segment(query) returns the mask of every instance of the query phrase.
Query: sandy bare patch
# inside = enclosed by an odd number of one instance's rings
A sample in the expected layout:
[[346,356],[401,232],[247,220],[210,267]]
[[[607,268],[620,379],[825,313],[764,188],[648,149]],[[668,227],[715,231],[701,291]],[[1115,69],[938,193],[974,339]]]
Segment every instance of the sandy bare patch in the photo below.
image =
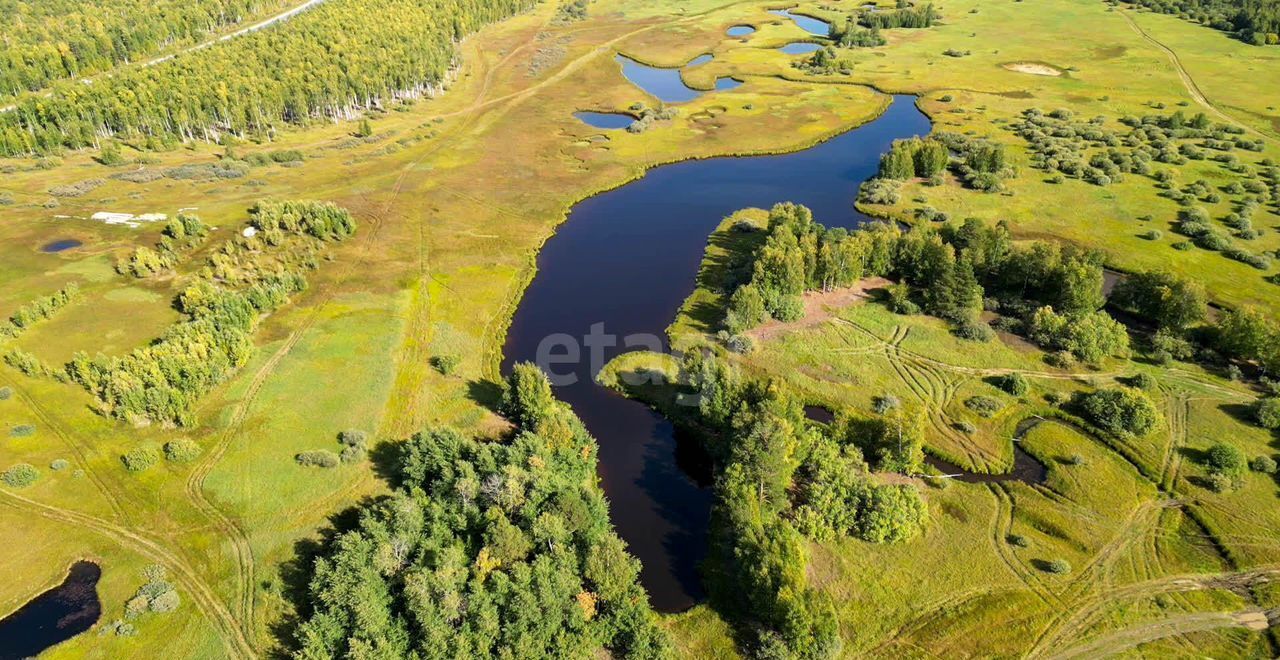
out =
[[1003,67],[1009,70],[1021,73],[1043,76],[1050,76],[1057,77],[1063,75],[1062,71],[1054,67],[1044,64],[1024,62],[1003,64]]
[[808,292],[803,295],[804,309],[804,317],[794,322],[783,322],[771,320],[752,330],[748,334],[758,341],[765,341],[790,332],[819,325],[829,319],[837,311],[858,302],[869,299],[868,291],[892,285],[892,281],[877,277],[863,280],[851,287],[822,292]]

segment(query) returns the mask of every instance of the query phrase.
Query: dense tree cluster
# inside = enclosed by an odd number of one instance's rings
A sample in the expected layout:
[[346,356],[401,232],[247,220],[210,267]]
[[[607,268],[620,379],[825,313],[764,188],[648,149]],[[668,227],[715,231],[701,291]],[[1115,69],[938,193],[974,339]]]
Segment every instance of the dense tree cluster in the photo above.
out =
[[757,251],[750,257],[749,280],[732,293],[725,326],[734,334],[757,325],[770,316],[785,321],[798,319],[803,313],[802,294],[807,291],[849,286],[865,276],[886,274],[890,267],[894,246],[901,233],[887,226],[851,233],[842,229],[829,229],[813,221],[811,210],[801,206],[784,202],[770,210],[767,236]]
[[222,132],[265,134],[278,124],[304,122],[315,117],[345,117],[358,110],[439,89],[455,61],[455,42],[486,23],[505,18],[532,5],[534,0],[329,0],[285,23],[154,65],[127,71],[86,84],[64,83],[54,87],[49,98],[30,98],[20,102],[15,110],[0,114],[0,157],[93,145],[103,136],[119,136],[143,147],[179,140],[216,138]]
[[53,82],[71,78],[82,78],[123,63],[133,62],[170,45],[195,42],[215,31],[288,4],[285,0],[114,0],[109,3],[87,3],[80,0],[2,0],[0,4],[0,24],[5,25],[5,39],[0,44],[0,97],[42,89]]
[[899,7],[893,10],[883,10],[872,8],[861,11],[859,22],[865,27],[876,30],[899,28],[925,28],[933,26],[940,17],[932,2],[919,7],[907,6],[903,3],[899,3]]
[[885,39],[877,28],[865,28],[860,25],[857,14],[848,17],[843,25],[837,22],[833,22],[829,30],[829,38],[838,46],[842,48],[855,48],[883,46],[887,43]]
[[355,222],[344,209],[324,202],[261,202],[251,211],[251,223],[258,231],[253,237],[238,236],[210,257],[210,262],[179,295],[176,305],[188,318],[168,328],[162,336],[149,345],[122,357],[77,354],[66,368],[70,378],[92,392],[104,414],[138,423],[151,421],[184,425],[191,424],[194,407],[207,392],[231,376],[247,359],[252,348],[251,335],[260,317],[286,303],[291,295],[306,288],[302,270],[317,265],[313,252],[328,242],[343,240],[355,231]]
[[907,140],[895,140],[889,151],[880,158],[879,176],[883,178],[906,180],[914,177],[929,178],[942,174],[950,164],[950,155],[947,145],[935,138],[911,138]]
[[1232,34],[1247,43],[1258,45],[1280,45],[1280,6],[1272,0],[1125,0],[1130,3],[1140,5],[1157,12],[1178,16],[1186,20],[1209,26]]
[[820,658],[836,654],[839,642],[832,603],[807,583],[804,535],[821,540],[847,535],[873,542],[900,542],[918,534],[927,517],[925,505],[915,487],[879,484],[871,481],[862,451],[871,450],[880,469],[917,470],[922,459],[920,416],[907,411],[865,423],[842,422],[830,433],[807,424],[800,404],[775,385],[745,381],[735,369],[713,355],[691,351],[682,365],[682,381],[696,399],[708,451],[717,459],[716,502],[713,510],[711,555],[708,560],[708,577],[713,599],[741,627],[751,651],[760,657]]
[[1226,357],[1257,365],[1267,374],[1280,374],[1280,323],[1273,318],[1254,308],[1245,306],[1226,313],[1210,331],[1213,346]]
[[511,375],[506,409],[520,425],[512,440],[500,442],[468,438],[451,429],[436,429],[416,435],[400,447],[392,495],[360,508],[359,522],[330,541],[312,566],[305,619],[296,632],[299,658],[367,657],[471,658],[600,657],[602,647],[627,658],[665,658],[672,652],[637,580],[639,566],[610,527],[607,504],[596,482],[596,444],[567,407],[549,397],[547,380],[533,365],[522,364]]
[[[987,299],[997,300],[1008,318],[1008,329],[1024,331],[1048,349],[1067,351],[1082,360],[1097,362],[1108,356],[1127,356],[1130,342],[1125,328],[1101,310],[1104,305],[1102,256],[1098,253],[1050,242],[1014,243],[1005,224],[990,226],[976,219],[940,227],[919,226],[905,233],[892,224],[872,223],[855,232],[827,228],[814,221],[807,207],[781,203],[771,211],[766,236],[740,273],[751,273],[745,282],[731,283],[724,323],[727,331],[736,335],[771,318],[786,321],[797,320],[803,313],[802,293],[848,286],[867,276],[894,277],[901,283],[889,288],[890,307],[901,313],[925,312],[953,322],[962,336],[974,339],[989,339],[990,329],[976,321]],[[922,151],[903,144],[903,167]]]
[[1205,289],[1198,283],[1165,271],[1146,271],[1128,275],[1118,283],[1112,293],[1109,302],[1124,310],[1156,323],[1161,328],[1180,331],[1204,320],[1208,313]]
[[984,138],[977,138],[953,132],[939,132],[935,137],[957,156],[953,165],[955,172],[967,187],[986,192],[996,192],[1003,189],[1003,180],[1014,177],[1015,171],[1003,145]]

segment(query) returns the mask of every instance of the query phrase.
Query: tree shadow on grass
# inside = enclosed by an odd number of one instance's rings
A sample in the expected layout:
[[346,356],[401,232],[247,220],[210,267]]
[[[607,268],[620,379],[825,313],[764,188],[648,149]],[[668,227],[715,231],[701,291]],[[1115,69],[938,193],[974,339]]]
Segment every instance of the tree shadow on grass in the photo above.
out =
[[478,404],[494,412],[498,412],[503,396],[504,388],[502,384],[486,379],[468,381],[468,396]]
[[1254,425],[1254,408],[1251,404],[1233,403],[1223,403],[1218,406],[1219,409],[1235,420],[1244,424],[1250,425]]
[[368,457],[375,475],[394,487],[399,487],[398,467],[401,461],[404,440],[385,440],[375,445],[369,450]]
[[[753,255],[762,244],[767,236],[766,232],[743,221],[724,230],[711,234],[708,241],[708,253],[697,276],[697,287],[727,296],[739,286],[750,281],[753,263]],[[724,306],[701,301],[689,310],[689,315],[696,329],[705,333],[713,333],[722,326],[725,313]]]
[[382,498],[365,497],[359,502],[330,516],[326,527],[319,531],[319,538],[303,538],[295,542],[292,557],[279,565],[275,576],[266,578],[261,585],[268,591],[274,587],[278,588],[278,595],[287,605],[284,612],[269,626],[276,646],[265,651],[264,656],[278,660],[291,659],[299,647],[298,626],[313,613],[308,598],[312,568],[317,558],[330,549],[339,535],[356,528],[359,522],[360,513]]

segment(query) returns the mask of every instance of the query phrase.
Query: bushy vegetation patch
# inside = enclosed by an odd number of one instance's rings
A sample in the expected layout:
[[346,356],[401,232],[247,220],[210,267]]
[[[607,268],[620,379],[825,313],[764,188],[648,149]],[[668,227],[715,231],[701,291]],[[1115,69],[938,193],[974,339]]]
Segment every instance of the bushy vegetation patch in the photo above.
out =
[[1113,434],[1124,436],[1142,436],[1154,429],[1161,419],[1158,409],[1148,396],[1140,390],[1124,387],[1103,389],[1082,395],[1079,399],[1079,406],[1085,417],[1098,426]]
[[19,463],[8,468],[2,473],[0,473],[0,480],[6,485],[12,488],[23,488],[33,484],[40,478],[40,473],[38,469],[31,465],[26,463]]
[[182,425],[191,424],[194,407],[205,393],[231,376],[243,365],[251,349],[251,336],[261,316],[280,307],[307,285],[302,272],[318,266],[318,253],[330,242],[343,240],[355,232],[355,223],[348,212],[332,204],[313,202],[260,202],[251,212],[251,223],[258,233],[253,236],[237,235],[209,257],[207,267],[185,287],[175,303],[188,319],[169,328],[158,340],[123,357],[76,355],[66,369],[71,379],[93,393],[103,414],[139,423],[151,421]]

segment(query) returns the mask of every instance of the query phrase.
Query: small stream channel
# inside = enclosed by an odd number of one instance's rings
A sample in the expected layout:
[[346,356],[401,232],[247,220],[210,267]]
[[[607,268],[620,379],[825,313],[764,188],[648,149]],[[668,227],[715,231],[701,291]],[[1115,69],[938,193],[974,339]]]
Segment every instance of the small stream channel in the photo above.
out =
[[[666,348],[665,330],[692,289],[709,235],[724,217],[745,207],[767,207],[790,200],[810,207],[819,223],[853,229],[870,219],[853,207],[860,184],[877,172],[880,155],[896,140],[929,133],[931,124],[909,96],[898,96],[878,119],[812,147],[792,154],[690,161],[655,168],[634,182],[579,203],[537,257],[538,270],[514,316],[504,348],[504,370],[517,361],[535,361],[552,375],[558,397],[570,404],[599,443],[599,470],[615,527],[642,564],[641,579],[656,609],[668,612],[684,610],[704,597],[697,568],[706,553],[706,535],[712,496],[703,479],[706,472],[695,443],[679,441],[670,422],[647,407],[595,384],[594,377],[600,366],[625,351],[660,346],[627,344],[627,338],[646,337]],[[597,349],[590,349],[594,325]]]

